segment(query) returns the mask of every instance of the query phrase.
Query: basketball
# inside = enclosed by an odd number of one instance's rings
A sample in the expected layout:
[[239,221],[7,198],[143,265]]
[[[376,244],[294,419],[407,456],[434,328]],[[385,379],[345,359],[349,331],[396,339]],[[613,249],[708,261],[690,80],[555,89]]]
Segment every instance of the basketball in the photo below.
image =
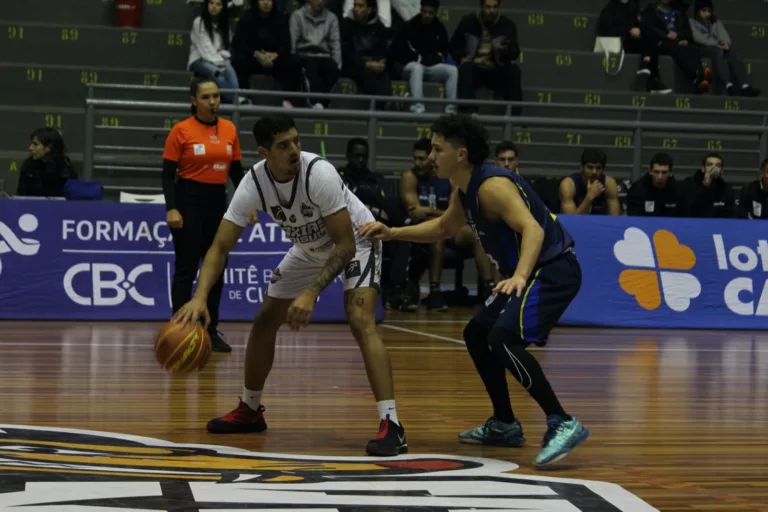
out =
[[169,321],[162,328],[156,337],[155,346],[155,353],[157,360],[165,371],[173,375],[182,375],[203,369],[209,360],[211,352],[211,343],[209,335],[203,326],[197,322],[192,326],[184,326]]

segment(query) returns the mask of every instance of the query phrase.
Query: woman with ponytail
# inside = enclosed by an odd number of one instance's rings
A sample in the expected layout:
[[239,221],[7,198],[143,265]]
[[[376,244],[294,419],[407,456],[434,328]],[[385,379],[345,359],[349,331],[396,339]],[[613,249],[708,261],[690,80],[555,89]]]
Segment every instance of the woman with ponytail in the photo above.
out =
[[[201,261],[212,244],[218,227],[227,208],[226,184],[228,179],[237,187],[243,177],[241,150],[236,127],[231,121],[216,116],[221,102],[219,88],[213,80],[193,81],[190,89],[192,116],[174,126],[166,141],[163,156],[163,188],[167,212],[167,222],[173,233],[175,264],[171,295],[174,313],[191,299],[193,285]],[[207,298],[211,320],[208,328],[214,352],[230,352],[231,348],[218,334],[219,307],[224,279],[220,277]]]

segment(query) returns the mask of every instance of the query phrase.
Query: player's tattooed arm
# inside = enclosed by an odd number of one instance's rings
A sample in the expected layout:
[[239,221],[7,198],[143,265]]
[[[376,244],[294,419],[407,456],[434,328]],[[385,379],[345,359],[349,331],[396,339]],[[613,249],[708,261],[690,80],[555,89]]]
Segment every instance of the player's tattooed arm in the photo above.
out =
[[350,216],[347,209],[343,209],[324,218],[329,237],[334,241],[335,246],[324,266],[308,289],[318,296],[342,271],[353,258],[356,251],[356,244]]

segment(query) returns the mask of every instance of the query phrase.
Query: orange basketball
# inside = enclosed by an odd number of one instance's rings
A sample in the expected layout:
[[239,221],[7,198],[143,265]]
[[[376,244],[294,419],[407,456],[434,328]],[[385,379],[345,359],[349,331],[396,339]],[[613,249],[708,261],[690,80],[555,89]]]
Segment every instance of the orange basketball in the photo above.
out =
[[173,375],[182,375],[203,369],[209,360],[212,351],[210,338],[206,330],[201,324],[196,322],[193,326],[184,326],[171,322],[167,322],[157,335],[155,343],[155,353],[158,361],[165,371]]

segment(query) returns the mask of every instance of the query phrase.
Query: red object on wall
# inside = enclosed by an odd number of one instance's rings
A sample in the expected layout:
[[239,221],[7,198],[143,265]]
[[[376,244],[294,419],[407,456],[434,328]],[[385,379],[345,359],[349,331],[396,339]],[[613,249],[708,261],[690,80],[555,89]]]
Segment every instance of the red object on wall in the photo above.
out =
[[143,5],[143,0],[114,0],[116,23],[117,27],[140,27],[142,23]]

